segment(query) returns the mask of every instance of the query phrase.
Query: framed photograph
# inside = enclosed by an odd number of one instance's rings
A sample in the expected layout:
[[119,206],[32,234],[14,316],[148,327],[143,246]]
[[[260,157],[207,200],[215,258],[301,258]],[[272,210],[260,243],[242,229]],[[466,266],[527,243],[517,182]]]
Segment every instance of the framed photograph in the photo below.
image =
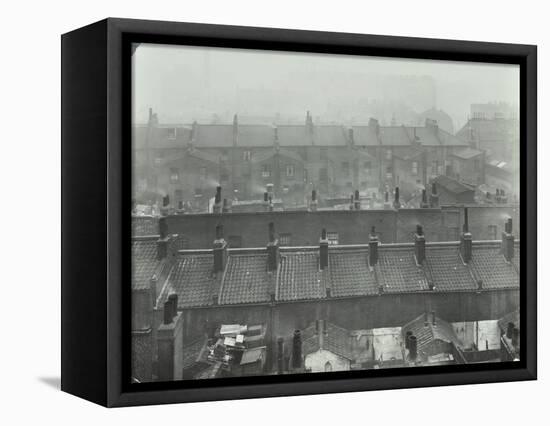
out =
[[536,46],[118,19],[108,19],[62,35],[62,390],[106,406],[121,406],[536,379]]

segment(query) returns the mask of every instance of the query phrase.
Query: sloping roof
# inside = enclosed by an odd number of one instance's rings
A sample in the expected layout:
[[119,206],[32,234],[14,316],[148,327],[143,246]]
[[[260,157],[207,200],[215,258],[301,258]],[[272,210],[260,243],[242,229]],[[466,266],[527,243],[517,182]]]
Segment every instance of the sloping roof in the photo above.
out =
[[178,296],[178,308],[204,306],[212,304],[213,300],[213,296],[217,293],[219,285],[219,280],[213,272],[213,255],[184,255],[179,257],[169,276],[160,296],[161,307],[171,293],[176,293]]
[[414,159],[418,157],[422,154],[422,150],[415,147],[405,147],[397,149],[393,152],[394,157],[396,157],[406,161],[409,161]]
[[[354,360],[350,336],[350,332],[347,330],[325,321],[322,349],[333,353],[349,360]],[[302,331],[302,351],[304,356],[316,352],[321,349],[319,336],[317,332],[317,328],[315,322]]]
[[452,192],[456,194],[460,194],[469,191],[474,191],[474,188],[464,183],[458,181],[445,175],[439,175],[433,180],[439,185],[440,185],[450,192]]
[[283,301],[310,299],[318,299],[326,296],[326,289],[323,277],[323,272],[319,270],[319,258],[318,253],[310,251],[304,252],[285,253],[281,255],[279,278],[279,283],[277,299]]
[[512,263],[508,263],[499,249],[494,243],[475,245],[473,249],[472,261],[471,262],[477,273],[482,281],[483,288],[488,289],[511,288],[515,288],[519,286],[519,274],[517,269]]
[[233,146],[233,124],[197,124],[195,127],[196,130],[193,142],[196,147],[228,147]]
[[428,246],[426,250],[426,259],[427,265],[430,270],[433,279],[437,286],[436,291],[442,291],[475,290],[477,286],[467,265],[463,263],[458,247],[430,247]]
[[459,347],[464,346],[460,340],[456,335],[451,325],[436,316],[436,325],[433,325],[432,320],[432,314],[428,315],[428,324],[425,326],[425,314],[422,314],[402,327],[402,334],[404,339],[408,331],[411,331],[417,339],[417,348],[418,352],[424,351],[426,347],[436,340],[440,340],[449,343],[453,343]]
[[390,248],[379,248],[379,259],[375,269],[377,270],[377,277],[385,292],[390,293],[405,293],[419,291],[424,291],[429,289],[428,280],[421,267],[417,266],[414,257],[414,249]]
[[466,147],[452,153],[451,155],[466,160],[474,158],[483,154],[483,152],[479,150],[470,147]]
[[278,139],[280,146],[303,146],[312,145],[311,137],[309,134],[305,125],[278,125]]
[[314,140],[315,145],[322,146],[345,146],[347,143],[346,130],[343,126],[331,125],[316,125],[313,129],[313,134]]
[[158,236],[142,238],[132,238],[131,249],[132,290],[144,290],[150,288],[150,280],[158,268],[160,263],[157,259],[157,244]]
[[375,277],[374,272],[370,271],[368,265],[368,252],[365,250],[330,251],[329,262],[329,269],[331,285],[331,295],[336,296],[369,295],[378,293],[378,286]]
[[352,126],[353,131],[354,135],[354,141],[355,145],[370,146],[379,146],[379,141],[374,126]]
[[457,137],[465,141],[469,141],[472,137],[474,141],[488,142],[497,141],[506,141],[520,138],[519,137],[519,128],[518,121],[514,119],[494,119],[490,120],[480,119],[470,119],[457,133]]
[[[465,265],[460,255],[458,242],[430,244],[426,242],[426,261],[421,265],[416,264],[414,244],[379,244],[378,249],[378,263],[371,269],[368,264],[369,252],[368,244],[362,245],[329,247],[329,267],[324,270],[319,270],[319,247],[281,247],[278,270],[267,272],[267,253],[265,248],[243,249],[228,249],[227,263],[223,273],[213,274],[213,252],[186,250],[180,253],[162,289],[159,302],[163,303],[171,292],[178,293],[179,308],[208,306],[217,303],[223,305],[269,303],[273,294],[277,302],[288,302],[332,298],[377,295],[381,289],[384,293],[397,294],[432,291],[446,292],[478,291],[477,279],[482,280],[482,290],[519,288],[519,243],[515,243],[516,251],[512,262],[507,262],[501,252],[500,241],[488,242],[472,242],[472,261]],[[134,288],[147,285],[156,264],[156,242],[152,239],[149,245],[144,245],[136,254],[139,259],[139,269],[134,270]],[[430,283],[436,286],[430,291]]]
[[273,126],[265,125],[247,125],[238,125],[237,142],[237,146],[248,147],[252,147],[273,146],[275,141],[275,131]]
[[259,347],[251,349],[248,349],[243,352],[242,357],[239,365],[243,365],[253,363],[261,360],[265,357],[266,348],[264,345],[263,347]]
[[388,127],[380,127],[379,133],[379,137],[382,145],[387,146],[407,146],[411,144],[411,139],[405,127],[401,126],[390,126]]
[[267,255],[253,254],[255,255],[235,255],[229,256],[225,276],[222,285],[220,300],[220,304],[251,303],[256,303],[265,302],[270,300],[269,289],[269,280],[267,268]]

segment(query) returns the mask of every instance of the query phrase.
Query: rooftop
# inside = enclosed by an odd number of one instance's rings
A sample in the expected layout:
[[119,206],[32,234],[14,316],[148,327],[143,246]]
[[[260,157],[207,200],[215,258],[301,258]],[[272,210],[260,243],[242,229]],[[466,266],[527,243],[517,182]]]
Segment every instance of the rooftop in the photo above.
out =
[[[426,242],[426,261],[421,264],[417,263],[414,243],[378,244],[378,262],[374,265],[369,265],[369,244],[329,246],[329,263],[326,269],[320,269],[319,247],[280,247],[277,269],[268,272],[268,256],[266,248],[228,248],[225,267],[222,272],[213,273],[213,250],[180,250],[160,295],[160,302],[164,302],[170,293],[178,293],[179,308],[211,306],[215,304],[230,305],[267,303],[377,295],[381,293],[394,294],[421,292],[449,292],[482,291],[519,288],[519,242],[514,243],[515,253],[511,262],[506,261],[501,251],[501,241],[474,241],[472,245],[472,261],[466,264],[461,257],[459,242],[435,243]],[[153,269],[144,259],[134,273],[134,288],[145,282]],[[153,245],[148,245],[150,256],[154,249]],[[480,279],[482,288],[477,287]]]

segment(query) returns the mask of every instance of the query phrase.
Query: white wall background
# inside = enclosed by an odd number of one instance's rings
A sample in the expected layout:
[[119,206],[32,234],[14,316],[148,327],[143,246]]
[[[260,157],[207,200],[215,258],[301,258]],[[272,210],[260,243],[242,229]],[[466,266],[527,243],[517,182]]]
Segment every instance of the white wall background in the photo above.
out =
[[0,351],[0,423],[7,424],[163,424],[221,422],[223,418],[246,419],[263,424],[341,424],[347,420],[359,424],[389,425],[404,421],[407,426],[418,424],[517,424],[528,418],[535,424],[544,424],[548,416],[549,371],[547,361],[549,348],[548,321],[550,314],[549,284],[550,272],[545,265],[550,249],[543,241],[550,241],[549,196],[539,197],[539,382],[533,382],[252,400],[107,410],[58,391],[60,364],[60,34],[108,16],[333,31],[539,44],[539,191],[542,195],[549,182],[550,172],[546,165],[549,154],[547,118],[550,113],[547,78],[550,74],[548,17],[545,2],[526,0],[513,2],[468,0],[457,2],[394,0],[370,2],[335,1],[211,1],[207,0],[187,1],[12,1],[2,4],[0,87],[1,207],[1,314],[2,336]]

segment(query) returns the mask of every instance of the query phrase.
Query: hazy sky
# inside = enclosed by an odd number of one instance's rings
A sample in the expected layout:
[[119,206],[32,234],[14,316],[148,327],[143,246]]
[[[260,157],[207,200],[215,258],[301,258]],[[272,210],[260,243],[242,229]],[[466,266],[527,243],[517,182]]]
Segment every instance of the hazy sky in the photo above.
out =
[[305,116],[305,110],[311,110],[313,116],[322,121],[363,120],[374,111],[387,115],[394,112],[405,120],[409,111],[417,113],[432,107],[444,110],[451,116],[457,130],[466,121],[470,111],[470,104],[503,101],[516,106],[519,102],[519,67],[511,65],[486,64],[425,60],[395,59],[338,55],[195,47],[141,44],[133,55],[134,119],[138,122],[146,122],[148,108],[152,107],[158,114],[161,122],[188,122],[194,119],[203,121],[215,114],[224,122],[235,113],[245,116]]

